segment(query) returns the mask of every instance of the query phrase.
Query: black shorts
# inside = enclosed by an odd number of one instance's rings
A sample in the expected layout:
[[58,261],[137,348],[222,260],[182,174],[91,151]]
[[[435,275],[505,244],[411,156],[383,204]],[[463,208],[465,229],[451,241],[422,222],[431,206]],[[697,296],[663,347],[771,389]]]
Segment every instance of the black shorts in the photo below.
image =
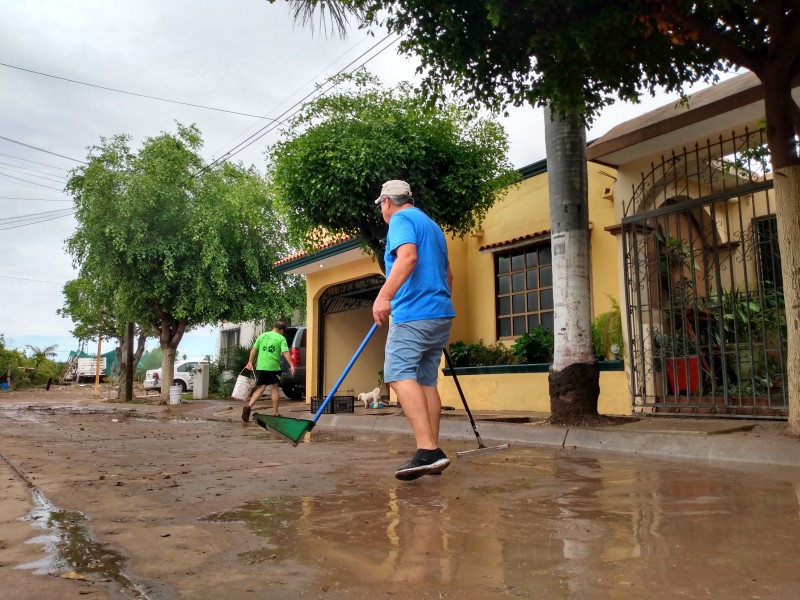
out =
[[275,384],[279,384],[281,381],[281,371],[269,371],[255,370],[256,380],[256,385],[258,386]]

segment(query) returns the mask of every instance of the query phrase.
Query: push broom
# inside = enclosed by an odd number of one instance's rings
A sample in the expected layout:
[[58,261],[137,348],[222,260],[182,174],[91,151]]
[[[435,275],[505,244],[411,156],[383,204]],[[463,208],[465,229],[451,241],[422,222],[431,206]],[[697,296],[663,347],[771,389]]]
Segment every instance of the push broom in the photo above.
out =
[[507,450],[511,447],[508,443],[490,447],[485,446],[477,428],[475,421],[466,401],[466,399],[456,375],[454,366],[451,358],[446,348],[443,351],[446,361],[463,404],[468,416],[479,446],[477,449],[458,452],[457,456],[461,458],[469,458],[485,454],[495,453]]
[[288,417],[254,413],[253,417],[257,424],[267,430],[277,434],[291,442],[296,447],[304,434],[312,430],[344,379],[371,338],[377,328],[377,324],[373,324],[371,328],[329,393],[311,420],[299,419]]

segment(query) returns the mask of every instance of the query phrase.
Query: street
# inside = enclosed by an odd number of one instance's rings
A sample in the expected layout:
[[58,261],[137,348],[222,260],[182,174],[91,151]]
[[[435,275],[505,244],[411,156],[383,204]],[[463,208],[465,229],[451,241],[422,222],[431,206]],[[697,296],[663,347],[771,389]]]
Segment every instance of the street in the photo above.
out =
[[224,401],[189,403],[174,407],[109,404],[0,403],[0,470],[3,476],[0,492],[0,599],[133,598],[163,599],[184,598],[435,598],[634,599],[703,598],[791,600],[800,597],[800,571],[795,566],[800,527],[800,475],[794,469],[667,460],[512,445],[509,451],[467,459],[456,458],[456,452],[475,447],[474,441],[441,441],[453,464],[442,474],[404,483],[393,478],[394,469],[413,453],[412,438],[319,428],[296,448],[239,419],[239,404]]

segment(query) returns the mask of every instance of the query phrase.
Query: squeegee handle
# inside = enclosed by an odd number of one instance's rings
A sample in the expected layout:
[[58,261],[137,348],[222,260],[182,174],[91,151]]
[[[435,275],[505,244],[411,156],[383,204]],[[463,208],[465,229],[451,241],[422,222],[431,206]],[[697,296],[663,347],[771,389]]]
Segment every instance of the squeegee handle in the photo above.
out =
[[449,369],[450,369],[454,382],[456,386],[462,402],[467,413],[474,433],[478,442],[480,448],[484,448],[485,446],[480,436],[474,419],[466,401],[466,399],[456,375],[454,366],[451,358],[446,348],[443,348],[443,352]]
[[351,359],[325,399],[312,419],[312,422],[316,423],[336,392],[337,392],[342,382],[347,375],[378,327],[377,323],[374,323]]

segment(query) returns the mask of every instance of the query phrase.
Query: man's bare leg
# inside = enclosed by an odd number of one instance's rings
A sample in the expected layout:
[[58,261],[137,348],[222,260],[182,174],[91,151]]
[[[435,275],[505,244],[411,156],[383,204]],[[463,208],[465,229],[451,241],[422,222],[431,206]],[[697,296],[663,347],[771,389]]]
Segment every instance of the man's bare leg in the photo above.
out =
[[263,393],[267,385],[259,385],[255,390],[251,396],[250,400],[248,401],[248,405],[251,409]]
[[265,385],[261,385],[256,388],[248,402],[243,408],[242,415],[242,419],[244,422],[248,422],[250,417],[251,410],[253,406],[260,397],[264,391],[266,387]]
[[435,448],[438,447],[438,440],[440,427],[441,411],[441,400],[436,387],[421,386],[426,398],[426,404]]
[[279,406],[279,387],[277,383],[272,385],[271,394],[273,410],[274,415],[278,416],[279,412],[278,410]]
[[409,379],[393,382],[389,384],[395,391],[404,413],[410,424],[414,433],[417,449],[433,450],[437,448],[438,434],[438,418],[436,422],[436,433],[432,426],[427,396],[424,388],[415,381]]

